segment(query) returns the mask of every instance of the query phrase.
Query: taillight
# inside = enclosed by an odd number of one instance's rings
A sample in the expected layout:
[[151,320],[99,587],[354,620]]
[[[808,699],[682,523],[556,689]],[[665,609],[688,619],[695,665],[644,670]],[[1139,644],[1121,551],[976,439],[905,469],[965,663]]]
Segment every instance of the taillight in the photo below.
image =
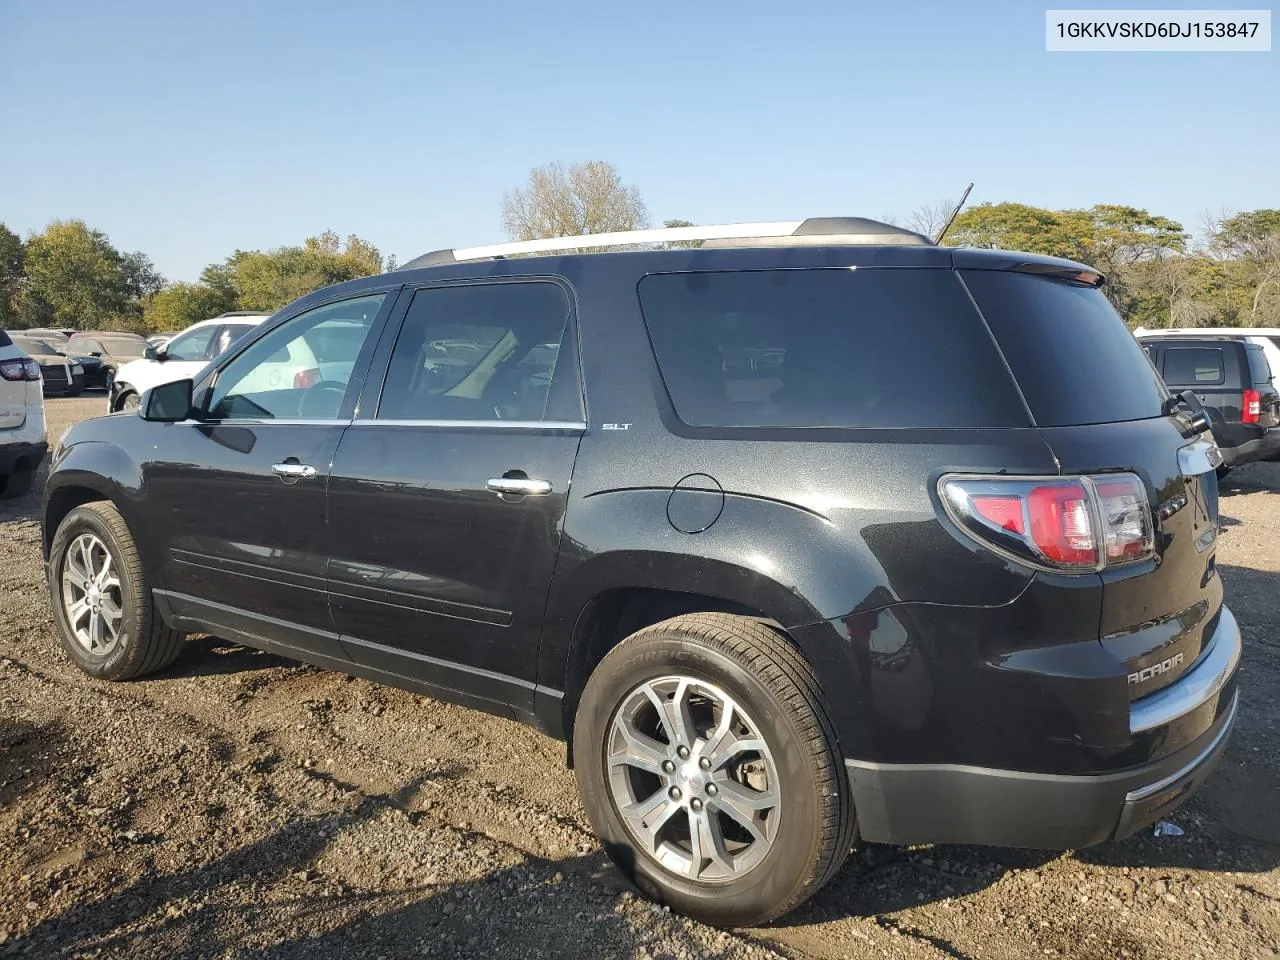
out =
[[1260,392],[1254,389],[1244,389],[1242,396],[1242,407],[1243,415],[1242,419],[1244,423],[1255,424],[1259,422],[1261,413],[1261,397]]
[[294,389],[305,389],[313,386],[320,381],[321,377],[319,369],[312,368],[298,372],[293,379],[293,385]]
[[1078,481],[1033,487],[1027,494],[1028,512],[1030,516],[1030,533],[1028,539],[1040,555],[1056,565],[1067,567],[1094,567],[1097,563],[1097,547],[1087,487]]
[[1112,564],[1122,564],[1145,558],[1154,553],[1154,537],[1148,497],[1141,481],[1131,473],[1089,477],[1016,479],[956,476],[943,477],[939,488],[949,516],[970,536],[1005,553],[1038,566],[1070,572],[1095,571]]
[[34,360],[26,358],[0,361],[0,378],[9,381],[38,381],[42,378],[39,364]]

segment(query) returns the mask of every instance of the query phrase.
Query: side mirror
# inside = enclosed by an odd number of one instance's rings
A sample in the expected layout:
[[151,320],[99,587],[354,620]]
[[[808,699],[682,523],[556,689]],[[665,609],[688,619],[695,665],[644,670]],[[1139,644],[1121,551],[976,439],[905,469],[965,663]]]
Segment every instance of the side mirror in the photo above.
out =
[[190,418],[193,413],[193,382],[189,378],[159,385],[146,391],[142,396],[139,409],[141,418],[146,421],[167,423],[183,421]]
[[144,350],[143,358],[149,360],[158,361],[161,357],[159,350],[154,345],[148,344]]
[[95,351],[90,353],[90,356],[97,358],[101,358],[102,354],[100,351]]

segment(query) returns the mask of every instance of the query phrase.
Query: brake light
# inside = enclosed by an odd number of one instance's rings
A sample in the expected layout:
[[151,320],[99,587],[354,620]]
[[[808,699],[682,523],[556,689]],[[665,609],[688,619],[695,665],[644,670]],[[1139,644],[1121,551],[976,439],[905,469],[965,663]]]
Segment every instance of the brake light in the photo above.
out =
[[295,376],[293,382],[294,389],[305,389],[313,386],[320,381],[321,376],[319,370],[315,368],[311,368],[298,372]]
[[1254,389],[1244,389],[1242,396],[1243,423],[1254,424],[1259,423],[1261,412],[1261,397],[1260,392]]
[[39,381],[41,377],[41,371],[39,365],[35,360],[27,358],[0,361],[0,378],[9,381]]
[[1030,540],[1041,555],[1055,564],[1063,566],[1095,566],[1097,561],[1097,548],[1089,506],[1088,489],[1080,482],[1033,487],[1027,495],[1028,511],[1031,517]]
[[1068,572],[1095,571],[1112,564],[1124,564],[1150,556],[1154,551],[1154,537],[1149,503],[1143,483],[1133,474],[1114,474],[1094,477],[1017,479],[952,476],[942,479],[939,489],[948,513],[967,534],[984,543],[1035,565]]

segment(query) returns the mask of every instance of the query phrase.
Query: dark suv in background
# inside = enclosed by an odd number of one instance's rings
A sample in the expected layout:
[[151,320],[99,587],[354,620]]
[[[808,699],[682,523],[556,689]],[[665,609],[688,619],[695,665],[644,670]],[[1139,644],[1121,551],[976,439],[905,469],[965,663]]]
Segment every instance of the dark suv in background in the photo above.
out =
[[1201,336],[1138,338],[1169,388],[1176,393],[1188,390],[1194,393],[1209,415],[1213,435],[1221,450],[1224,463],[1218,474],[1245,463],[1280,457],[1280,395],[1263,348],[1254,343],[1232,337]]
[[[1127,835],[1183,802],[1220,756],[1235,716],[1240,635],[1215,568],[1218,451],[1194,413],[1171,397],[1099,289],[1102,277],[1081,264],[1016,253],[942,248],[909,231],[855,218],[568,238],[426,254],[401,271],[323,289],[280,311],[198,376],[149,390],[138,415],[101,418],[73,426],[54,455],[44,505],[44,545],[54,615],[69,657],[98,679],[131,679],[171,663],[187,633],[208,633],[530,723],[569,742],[584,803],[607,852],[644,890],[688,914],[726,925],[764,922],[801,902],[834,875],[854,842],[959,842],[1071,849]],[[305,375],[271,379],[274,360],[302,342],[327,361]],[[694,240],[701,248],[582,253],[569,250]]]

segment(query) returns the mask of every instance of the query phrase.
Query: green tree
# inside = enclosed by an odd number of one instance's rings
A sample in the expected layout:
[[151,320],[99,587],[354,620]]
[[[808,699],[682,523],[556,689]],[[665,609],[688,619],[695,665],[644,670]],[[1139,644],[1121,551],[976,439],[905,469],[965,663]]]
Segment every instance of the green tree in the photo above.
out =
[[25,280],[24,261],[24,246],[19,236],[0,222],[0,327],[11,326],[18,314],[18,299],[21,286]]
[[38,320],[76,329],[135,328],[141,324],[141,297],[163,283],[145,254],[121,254],[101,231],[92,230],[81,220],[53,221],[44,231],[29,238],[25,248],[25,267],[28,283],[19,307],[24,320]]
[[143,318],[146,329],[153,331],[176,331],[184,329],[192,324],[236,308],[237,300],[233,292],[228,297],[228,291],[202,283],[186,283],[179,282],[170,285],[150,296],[144,303]]
[[[705,241],[697,240],[686,240],[684,241],[673,241],[666,244],[667,249],[694,248],[698,248],[702,246]],[[690,227],[695,226],[692,222],[680,219],[670,219],[663,222],[664,228],[671,228]]]
[[[308,238],[301,247],[282,247],[269,251],[239,251],[227,261],[241,309],[273,311],[306,294],[325,286],[382,272],[382,256],[376,247],[354,235],[348,235],[344,243],[335,232],[327,231],[316,237]],[[222,281],[227,275],[219,271],[209,278]]]
[[1235,275],[1242,290],[1240,301],[1241,325],[1280,326],[1280,209],[1258,209],[1219,219],[1211,223],[1210,251],[1225,261],[1225,269]]
[[1014,203],[983,204],[961,212],[947,236],[948,244],[1017,250],[1060,257],[1091,265],[1109,278],[1104,292],[1125,317],[1154,304],[1152,289],[1134,287],[1134,281],[1163,276],[1159,270],[1139,270],[1137,264],[1154,263],[1185,253],[1188,237],[1180,223],[1135,207],[1103,204],[1084,210],[1051,210]]

